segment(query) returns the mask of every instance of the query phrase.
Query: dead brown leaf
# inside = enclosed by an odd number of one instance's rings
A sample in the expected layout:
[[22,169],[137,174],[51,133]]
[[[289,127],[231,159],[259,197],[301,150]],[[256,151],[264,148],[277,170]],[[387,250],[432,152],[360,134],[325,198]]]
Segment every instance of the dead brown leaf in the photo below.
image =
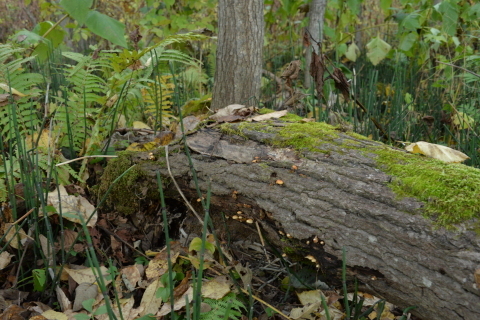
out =
[[188,289],[190,286],[189,282],[191,275],[191,271],[188,271],[185,276],[184,278],[178,286],[174,288],[174,300],[178,300]]

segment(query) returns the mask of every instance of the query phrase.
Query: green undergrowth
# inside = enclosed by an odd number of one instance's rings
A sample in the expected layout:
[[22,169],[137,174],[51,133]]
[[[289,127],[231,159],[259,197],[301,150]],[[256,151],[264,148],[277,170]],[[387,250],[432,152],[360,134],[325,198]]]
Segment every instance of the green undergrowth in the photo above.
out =
[[[237,126],[225,124],[221,127],[224,133],[244,136],[244,130],[255,130],[268,133],[277,133],[276,138],[262,142],[279,147],[292,147],[299,151],[312,151],[326,153],[330,153],[329,148],[321,148],[325,144],[338,144],[337,152],[347,151],[347,149],[357,149],[368,157],[375,157],[380,168],[386,173],[394,177],[389,186],[400,198],[407,197],[413,197],[424,203],[424,216],[433,220],[436,226],[454,229],[454,225],[480,216],[480,170],[461,164],[450,164],[437,160],[396,150],[387,146],[377,145],[367,146],[363,145],[361,150],[357,148],[358,141],[341,139],[340,134],[336,127],[321,122],[307,123],[298,122],[289,123],[282,117],[286,125],[282,127],[273,126],[266,123],[242,123]],[[356,133],[348,132],[344,134],[359,140],[370,140]]]

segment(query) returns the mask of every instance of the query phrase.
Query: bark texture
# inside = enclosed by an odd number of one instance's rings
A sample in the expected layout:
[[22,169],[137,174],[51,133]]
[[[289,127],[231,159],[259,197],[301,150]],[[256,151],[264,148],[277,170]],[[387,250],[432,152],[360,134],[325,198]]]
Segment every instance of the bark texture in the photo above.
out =
[[[323,30],[325,10],[327,2],[326,0],[312,0],[310,4],[308,15],[307,15],[309,19],[308,30],[311,35],[315,41],[322,42],[323,36]],[[309,88],[311,84],[310,68],[311,60],[311,50],[309,47],[305,53],[305,79],[304,84],[305,88]],[[319,55],[319,49],[317,44],[312,41],[312,48]]]
[[[275,246],[284,247],[293,239],[298,241],[298,250],[315,256],[327,278],[339,270],[343,246],[346,250],[350,275],[354,275],[363,282],[362,289],[386,299],[402,308],[417,305],[413,313],[425,320],[480,319],[480,290],[475,283],[474,274],[480,263],[480,237],[466,223],[454,232],[434,227],[431,221],[421,215],[423,203],[411,198],[399,199],[388,186],[392,178],[381,170],[376,161],[376,155],[361,151],[387,147],[380,143],[356,138],[340,132],[337,141],[320,145],[321,152],[300,152],[285,148],[273,148],[263,142],[278,140],[275,127],[260,131],[232,124],[242,135],[226,135],[214,129],[205,129],[189,136],[187,141],[200,186],[204,193],[210,183],[213,198],[210,212],[214,216],[220,212],[231,215],[241,208],[244,216],[259,221],[266,238]],[[180,147],[170,149],[169,164],[182,190],[194,204],[197,197],[187,158]],[[168,177],[164,158],[159,157],[158,161],[145,161],[145,155],[132,158],[146,172],[150,172],[151,180],[140,181],[138,187],[142,191],[142,183],[156,189],[155,172],[160,168],[163,177]],[[253,237],[257,232],[253,225],[243,224],[246,231],[231,235],[234,239]],[[324,246],[305,243],[316,237],[324,241]],[[279,231],[291,235],[283,241]],[[175,194],[175,188],[170,184],[170,194]],[[355,148],[343,148],[347,145],[355,145]],[[240,222],[230,220],[231,225]]]
[[264,30],[263,7],[263,0],[219,0],[218,9],[218,42],[216,62],[215,79],[213,93],[212,108],[216,110],[231,104],[246,104],[249,99],[259,98],[261,85],[262,63],[262,53]]

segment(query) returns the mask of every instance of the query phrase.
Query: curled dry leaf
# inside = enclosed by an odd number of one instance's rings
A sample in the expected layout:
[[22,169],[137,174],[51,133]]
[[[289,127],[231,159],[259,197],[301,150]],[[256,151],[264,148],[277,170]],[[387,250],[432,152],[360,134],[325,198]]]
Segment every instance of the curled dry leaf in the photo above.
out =
[[85,223],[88,219],[87,227],[95,227],[97,220],[97,215],[95,212],[95,208],[86,198],[79,196],[69,195],[66,190],[64,186],[59,185],[57,190],[48,193],[48,202],[55,208],[57,212],[60,212],[60,202],[61,204],[63,218],[73,222],[81,224],[83,219]]
[[284,116],[289,112],[286,110],[281,110],[283,111],[278,111],[265,114],[252,117],[247,119],[247,121],[255,121],[260,122],[258,121],[263,121],[275,118],[279,118]]
[[11,246],[16,249],[19,249],[22,245],[19,241],[17,236],[17,232],[18,234],[21,242],[25,241],[25,239],[29,239],[33,241],[33,239],[26,234],[25,231],[12,223],[6,223],[4,226],[3,230],[3,234],[5,234],[4,239],[5,242],[9,242],[10,246]]
[[216,121],[220,118],[230,116],[237,115],[237,111],[238,112],[242,109],[246,108],[245,105],[233,104],[226,107],[219,109],[216,113],[209,117],[212,119]]
[[470,158],[463,153],[457,150],[444,146],[436,144],[432,144],[424,141],[419,141],[411,144],[405,148],[408,152],[417,153],[449,163],[460,163]]
[[4,251],[0,253],[0,270],[2,270],[10,264],[11,259],[14,255],[11,254],[6,251]]

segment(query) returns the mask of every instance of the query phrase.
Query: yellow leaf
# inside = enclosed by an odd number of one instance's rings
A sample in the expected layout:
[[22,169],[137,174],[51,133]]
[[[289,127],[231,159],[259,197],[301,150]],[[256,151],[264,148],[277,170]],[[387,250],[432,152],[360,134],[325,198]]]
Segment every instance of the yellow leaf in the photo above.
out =
[[465,129],[472,128],[474,124],[475,120],[464,112],[456,112],[452,117],[452,121],[455,126],[460,130]]
[[24,97],[27,96],[27,95],[20,92],[14,88],[7,85],[8,84],[0,83],[0,88],[4,90],[8,93],[11,91],[12,94],[20,97]]
[[218,300],[222,298],[229,293],[232,285],[231,280],[230,282],[226,276],[217,276],[217,277],[203,284],[202,285],[202,297]]
[[449,163],[460,163],[470,158],[463,153],[457,150],[444,146],[436,144],[432,144],[424,141],[419,141],[411,144],[405,148],[408,152],[417,153]]
[[151,130],[151,127],[144,123],[145,122],[138,121],[134,121],[133,124],[133,128],[138,129],[146,129]]

